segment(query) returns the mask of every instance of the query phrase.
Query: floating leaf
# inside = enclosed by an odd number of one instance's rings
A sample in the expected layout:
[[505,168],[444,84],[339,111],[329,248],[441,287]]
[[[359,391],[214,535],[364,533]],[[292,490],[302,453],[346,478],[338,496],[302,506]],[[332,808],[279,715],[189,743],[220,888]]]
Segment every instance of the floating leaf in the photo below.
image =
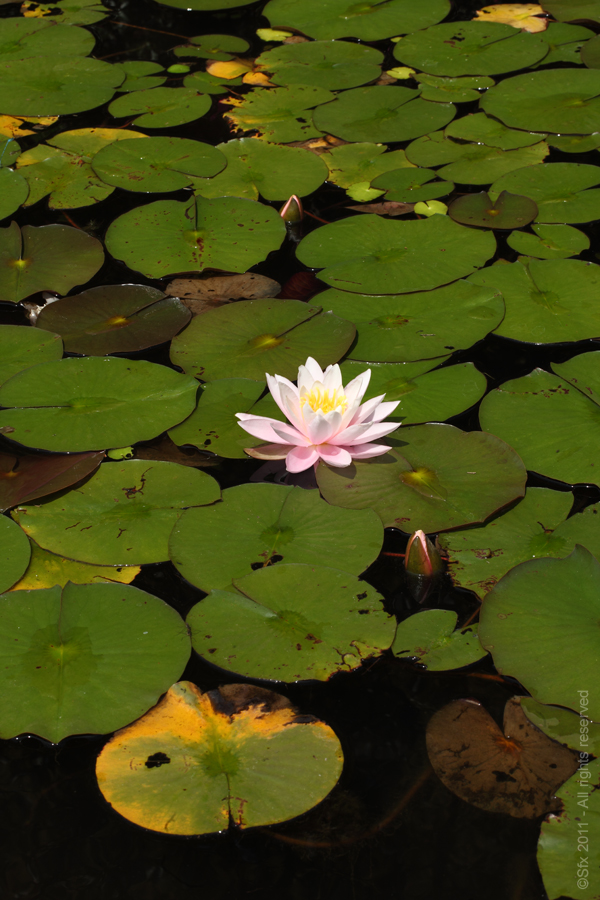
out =
[[223,94],[228,92],[230,88],[242,84],[242,78],[228,79],[214,76],[207,72],[196,71],[191,73],[185,77],[183,83],[185,87],[194,88],[198,93],[213,94]]
[[466,225],[500,229],[514,229],[526,225],[536,217],[538,210],[536,203],[530,198],[503,190],[493,202],[488,193],[466,194],[459,197],[453,201],[448,210],[449,217]]
[[0,511],[4,511],[19,504],[34,500],[63,489],[81,480],[92,472],[100,463],[104,457],[103,451],[94,453],[44,456],[13,456],[5,453],[0,454]]
[[550,22],[546,30],[540,34],[550,47],[548,55],[538,65],[553,65],[559,62],[567,62],[573,65],[580,65],[582,61],[581,51],[589,40],[594,37],[594,32],[580,25],[572,25],[555,22]]
[[600,145],[600,132],[588,135],[552,135],[547,139],[550,146],[558,149],[566,153],[585,153],[597,149]]
[[[483,113],[476,113],[465,116],[450,123],[443,132],[447,138],[453,138],[463,141],[469,141],[507,151],[518,149],[537,144],[548,135],[544,133],[534,133],[508,128],[497,120]],[[433,139],[435,135],[428,136]]]
[[208,112],[212,103],[210,96],[198,93],[193,88],[183,87],[156,87],[148,90],[134,91],[120,96],[110,104],[109,111],[115,118],[135,116],[140,116],[135,121],[136,126],[149,129],[171,127],[188,123],[200,118]]
[[296,379],[298,367],[310,354],[323,366],[338,361],[347,351],[355,336],[355,328],[351,323],[297,300],[263,299],[225,306],[193,319],[186,330],[173,339],[170,359],[185,371],[202,380],[210,381],[222,378],[237,378],[264,379],[265,371]]
[[501,177],[492,185],[491,193],[497,194],[503,191],[508,191],[528,197],[537,204],[538,210],[536,221],[546,223],[579,223],[592,221],[600,217],[600,187],[593,190],[586,190],[600,183],[600,172],[597,166],[572,163],[552,163],[516,170]]
[[[576,713],[560,707],[542,704],[530,697],[520,697],[521,707],[530,721],[538,728],[554,740],[572,749],[581,750],[583,743],[588,744],[587,751],[595,754],[600,741],[600,725],[590,721],[584,722],[588,731],[582,731],[580,719],[584,714]],[[580,705],[586,707],[589,692],[582,691],[582,700],[586,701]]]
[[132,60],[119,63],[126,75],[125,81],[119,86],[118,90],[122,92],[136,91],[161,86],[167,80],[166,76],[156,76],[155,73],[163,71],[163,67],[159,64],[140,60]]
[[174,279],[164,288],[167,294],[181,299],[194,311],[194,302],[207,302],[211,304],[240,299],[256,299],[277,296],[281,290],[279,283],[265,276],[252,272],[236,275],[189,279]]
[[115,90],[124,81],[124,72],[118,67],[100,60],[65,56],[51,55],[42,66],[32,66],[31,59],[19,59],[3,62],[0,68],[0,93],[4,113],[17,116],[55,116],[80,112],[97,107],[110,100]]
[[181,674],[189,657],[189,638],[178,614],[163,601],[129,585],[103,583],[86,585],[68,584],[62,589],[58,586],[42,590],[11,592],[0,597],[0,650],[2,686],[0,693],[0,732],[5,739],[30,732],[55,743],[72,734],[108,733],[142,715]]
[[[318,492],[296,487],[268,484],[244,484],[224,490],[221,502],[202,509],[188,509],[173,528],[169,544],[170,557],[176,567],[188,581],[207,592],[216,589],[228,589],[232,582],[258,568],[282,563],[302,563],[315,566],[326,566],[359,575],[378,557],[383,541],[383,530],[378,516],[371,510],[343,510],[331,506],[321,499]],[[236,535],[234,547],[230,542],[232,532]]]
[[600,23],[600,4],[599,0],[544,0],[543,7],[547,12],[560,22],[564,22],[582,20],[587,20]]
[[31,558],[26,571],[22,577],[11,590],[18,591],[43,589],[56,586],[65,587],[68,582],[75,584],[86,584],[104,582],[112,582],[128,584],[141,572],[140,566],[95,566],[71,560],[54,554],[42,549],[35,543],[31,541]]
[[[581,672],[595,672],[600,640],[597,633],[598,597],[600,589],[600,564],[588,550],[578,545],[567,559],[536,559],[521,563],[503,577],[484,600],[480,617],[479,636],[484,647],[490,651],[499,673],[515,677],[538,701],[578,709],[580,700]],[[595,720],[600,717],[600,702],[594,692],[589,692],[589,717]],[[577,589],[576,602],[565,602],[565,598],[572,596],[574,585]]]
[[471,664],[481,659],[485,653],[472,629],[455,630],[458,617],[454,611],[441,609],[432,609],[414,614],[400,623],[391,650],[398,658],[410,658],[431,671],[443,671],[460,668]]
[[[392,201],[382,201],[382,202],[351,206],[346,208],[362,213],[392,216],[404,215],[413,212],[417,204],[396,202]],[[426,203],[421,203],[421,206],[428,208]],[[438,201],[430,201],[434,204]]]
[[29,543],[23,530],[14,522],[4,516],[0,516],[0,591],[7,591],[21,578],[28,566],[31,553]]
[[188,38],[189,45],[174,47],[174,54],[179,57],[194,57],[226,61],[231,59],[235,55],[246,52],[249,48],[248,42],[242,38],[233,35],[219,34],[193,36]]
[[343,762],[341,746],[332,729],[312,716],[302,716],[284,696],[252,685],[227,685],[204,694],[190,681],[173,685],[158,705],[137,722],[116,734],[104,747],[95,766],[99,785],[104,797],[118,813],[137,824],[161,833],[186,835],[225,831],[232,821],[237,828],[268,825],[294,817],[320,802],[338,781]]
[[428,424],[403,428],[386,439],[397,447],[374,461],[358,461],[343,469],[332,469],[321,463],[317,470],[317,480],[322,494],[328,502],[353,509],[373,508],[378,514],[386,527],[396,527],[409,534],[418,529],[431,533],[483,521],[495,512],[524,494],[526,473],[523,464],[511,447],[491,435],[480,432],[465,433],[450,425]]
[[104,261],[104,255],[101,243],[90,235],[76,228],[60,225],[52,225],[37,227],[26,225],[22,229],[13,221],[9,227],[0,229],[0,293],[3,300],[16,303],[39,291],[50,290],[65,294],[75,286],[86,282],[99,270]]
[[285,225],[276,210],[248,199],[224,198],[209,200],[198,197],[183,203],[172,200],[157,201],[128,211],[112,222],[106,234],[106,246],[112,255],[151,278],[157,278],[180,272],[199,272],[208,267],[233,272],[246,272],[250,267],[263,260],[271,250],[277,249],[285,236]]
[[49,4],[38,3],[34,0],[27,0],[20,6],[23,16],[42,17],[48,16],[57,17],[60,24],[77,25],[87,25],[96,23],[106,18],[107,8],[94,0],[58,0]]
[[568,225],[555,224],[543,225],[532,224],[533,234],[522,231],[514,231],[507,237],[507,243],[520,254],[541,259],[563,259],[578,255],[590,246],[589,238],[582,232]]
[[481,266],[495,253],[495,240],[491,232],[468,230],[442,215],[420,220],[399,222],[368,216],[359,216],[345,219],[317,229],[304,238],[297,249],[297,258],[311,268],[325,268],[319,275],[320,279],[333,287],[358,293],[391,293],[429,290],[468,275]]
[[478,10],[473,18],[476,21],[489,21],[502,23],[531,33],[544,32],[548,25],[548,20],[543,17],[544,9],[538,4],[525,3],[527,4],[502,4],[487,6]]
[[325,152],[322,157],[329,169],[329,180],[343,188],[348,188],[358,183],[369,183],[385,172],[412,166],[407,160],[404,150],[386,152],[386,146],[368,142],[358,142],[335,147]]
[[[14,138],[7,134],[7,138],[3,141],[0,137],[0,167],[6,168],[12,166],[20,154],[20,146]],[[0,136],[12,129],[2,127],[2,119],[9,119],[12,117],[4,117],[0,116]],[[16,122],[22,122],[22,120],[13,120]],[[20,132],[24,134],[26,132]]]
[[217,9],[229,9],[235,7],[246,6],[254,0],[160,0],[161,4],[186,10],[209,11]]
[[596,69],[600,68],[600,41],[598,41],[597,36],[583,44],[580,55],[582,62],[589,68]]
[[451,102],[455,103],[479,100],[481,96],[480,90],[493,86],[495,81],[488,77],[467,77],[449,78],[421,73],[415,74],[415,79],[421,86],[421,99],[438,102]]
[[42,333],[34,329],[16,325],[0,325],[0,385],[19,372],[32,366],[52,360],[62,358],[63,350],[61,337],[57,334]]
[[212,503],[221,496],[217,482],[207,473],[169,462],[137,460],[103,464],[93,476],[77,489],[35,505],[21,505],[13,512],[13,516],[29,536],[44,549],[80,561],[98,565],[136,565],[163,561],[169,558],[167,542],[171,530],[185,507]]
[[133,361],[112,357],[73,358],[44,363],[15,375],[0,388],[0,406],[7,408],[0,412],[0,426],[11,439],[29,447],[61,452],[72,452],[131,445],[138,441],[151,439],[184,419],[195,408],[197,382],[166,367],[144,361]]
[[264,52],[256,60],[256,64],[259,69],[268,73],[270,81],[279,85],[297,84],[316,85],[329,90],[339,90],[351,88],[377,79],[381,72],[381,66],[384,57],[380,51],[363,44],[338,41],[313,41],[303,43],[287,44]]
[[511,698],[504,708],[503,731],[483,706],[475,700],[455,700],[436,712],[429,721],[426,734],[429,759],[437,775],[447,788],[466,802],[481,809],[516,817],[533,819],[558,808],[554,795],[559,786],[577,769],[578,760],[575,754],[550,739],[529,722],[519,704],[519,698]]
[[258,136],[274,143],[288,143],[294,141],[302,141],[321,134],[320,130],[313,124],[310,110],[314,107],[332,100],[334,95],[329,91],[317,86],[294,85],[266,91],[254,91],[240,99],[229,98],[227,102],[234,107],[233,111],[225,113],[225,118],[229,119],[236,127],[245,131],[259,131]]
[[[213,664],[248,677],[290,682],[312,679],[326,680],[336,672],[351,671],[361,665],[364,659],[380,653],[392,643],[395,631],[395,620],[384,612],[379,594],[365,582],[347,573],[331,568],[290,563],[258,569],[234,581],[236,592],[217,590],[193,607],[187,617],[194,649]],[[232,619],[236,621],[236,630],[231,629]]]
[[8,216],[13,214],[26,200],[29,193],[29,186],[23,177],[18,173],[7,167],[0,169],[0,220]]
[[0,64],[15,60],[22,60],[23,58],[65,56],[86,56],[92,52],[95,42],[93,35],[86,29],[60,24],[52,20],[33,18],[5,18],[0,21]]
[[160,290],[143,285],[107,285],[93,288],[80,294],[64,298],[44,307],[37,319],[37,328],[56,333],[64,338],[66,352],[100,356],[118,352],[123,353],[135,352],[168,341],[186,325],[190,318],[190,312],[178,299],[166,297]]
[[377,177],[372,184],[378,189],[385,189],[387,199],[395,201],[408,202],[416,202],[434,199],[440,197],[445,196],[454,190],[454,183],[446,181],[435,181],[437,173],[430,169],[424,169],[404,168],[385,173]]
[[462,184],[489,184],[507,173],[525,166],[534,166],[541,163],[549,152],[548,144],[542,141],[534,145],[509,151],[505,151],[495,148],[473,145],[463,145],[463,153],[460,159],[442,167],[437,173],[438,177],[452,180]]
[[434,75],[450,76],[479,75],[493,75],[512,71],[530,66],[544,58],[548,51],[548,45],[540,36],[518,31],[508,25],[475,21],[463,22],[448,22],[411,33],[394,46],[394,56],[401,62]]

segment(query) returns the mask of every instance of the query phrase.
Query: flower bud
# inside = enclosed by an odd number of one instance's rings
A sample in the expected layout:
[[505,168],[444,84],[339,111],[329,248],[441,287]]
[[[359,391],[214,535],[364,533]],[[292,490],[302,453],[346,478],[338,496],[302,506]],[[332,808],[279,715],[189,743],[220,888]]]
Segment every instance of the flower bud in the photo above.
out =
[[433,544],[422,530],[417,530],[410,538],[406,549],[405,560],[405,568],[407,572],[413,575],[423,576],[428,578],[432,577],[441,571],[443,567],[441,558],[439,553]]
[[296,195],[292,195],[282,208],[280,211],[280,215],[286,224],[294,224],[302,221],[304,215],[302,203],[300,199]]

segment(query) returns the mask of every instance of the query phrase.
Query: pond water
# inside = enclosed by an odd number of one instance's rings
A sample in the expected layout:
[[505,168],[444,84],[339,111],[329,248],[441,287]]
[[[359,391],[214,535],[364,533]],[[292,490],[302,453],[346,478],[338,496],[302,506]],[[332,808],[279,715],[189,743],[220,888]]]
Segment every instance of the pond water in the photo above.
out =
[[[600,79],[600,0],[550,0],[543,8],[499,4],[517,19],[477,12],[476,2],[388,0],[375,15],[364,5],[284,0],[219,9],[217,0],[198,0],[192,10],[145,0],[78,5],[65,0],[54,7],[0,5],[0,385],[0,592],[0,790],[2,794],[2,897],[50,900],[283,898],[325,900],[390,897],[509,900],[600,899],[598,743],[600,739],[600,592],[599,366]],[[341,368],[344,384],[371,367],[370,397],[398,401],[384,456],[294,473],[235,424],[235,412],[284,418],[265,388],[264,371],[293,380],[308,356]],[[437,543],[423,552],[443,561],[441,575],[404,563],[409,536],[419,529]],[[292,193],[300,196],[305,213],[284,224],[279,212]],[[251,288],[206,279],[253,272]]]

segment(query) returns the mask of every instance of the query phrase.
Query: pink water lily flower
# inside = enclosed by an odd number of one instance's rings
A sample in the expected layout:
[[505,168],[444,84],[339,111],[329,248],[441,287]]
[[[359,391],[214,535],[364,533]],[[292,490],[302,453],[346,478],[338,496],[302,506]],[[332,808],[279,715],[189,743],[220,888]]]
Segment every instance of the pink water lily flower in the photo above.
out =
[[344,387],[339,365],[330,365],[324,372],[315,360],[309,357],[305,365],[299,366],[297,387],[285,377],[266,375],[268,386],[275,401],[290,422],[282,422],[272,418],[238,412],[239,425],[250,434],[270,443],[254,449],[245,449],[248,454],[259,459],[285,459],[287,471],[297,473],[309,468],[321,459],[330,466],[343,467],[350,465],[353,459],[366,459],[384,454],[389,450],[388,446],[372,442],[398,429],[398,423],[381,422],[395,410],[399,402],[383,402],[385,393],[360,405],[368,386],[372,371],[366,370]]

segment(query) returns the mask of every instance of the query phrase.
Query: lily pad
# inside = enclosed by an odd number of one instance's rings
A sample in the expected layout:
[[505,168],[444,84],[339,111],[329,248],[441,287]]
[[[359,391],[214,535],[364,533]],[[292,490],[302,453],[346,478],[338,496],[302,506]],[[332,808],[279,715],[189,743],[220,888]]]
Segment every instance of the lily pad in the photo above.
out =
[[508,128],[499,121],[481,112],[462,117],[450,123],[443,132],[447,138],[453,138],[463,141],[469,141],[507,151],[524,148],[538,143],[548,136],[544,133],[537,133]]
[[334,96],[331,92],[321,87],[310,85],[292,85],[294,86],[277,88],[267,91],[254,91],[239,99],[229,97],[227,103],[235,108],[224,114],[236,127],[245,131],[257,131],[259,137],[275,143],[286,143],[305,140],[320,135],[320,129],[313,124],[310,110],[314,107],[332,100]]
[[564,259],[578,255],[590,246],[589,238],[582,232],[568,225],[555,224],[541,225],[532,224],[532,233],[521,231],[515,231],[507,237],[507,243],[519,253],[540,259]]
[[417,6],[410,0],[389,0],[383,4],[375,0],[368,0],[358,5],[348,0],[305,0],[300,4],[295,0],[270,0],[263,12],[273,28],[292,28],[315,39],[324,40],[347,37],[355,37],[365,41],[376,41],[399,34],[404,34],[424,28],[443,19],[451,9],[448,0],[423,0]]
[[214,176],[228,164],[220,150],[211,145],[188,139],[164,136],[114,143],[99,151],[93,158],[92,167],[97,176],[108,185],[141,192],[169,192],[188,186],[192,176]]
[[21,7],[23,16],[56,17],[61,24],[76,25],[87,25],[96,23],[106,18],[107,8],[94,0],[58,0],[49,4],[38,3],[34,0],[25,0]]
[[22,229],[13,221],[10,226],[0,230],[0,294],[2,300],[16,303],[39,291],[50,290],[65,294],[75,286],[86,282],[99,270],[105,260],[101,243],[95,238],[80,229],[61,225],[52,225],[37,227],[26,225]]
[[381,73],[381,67],[384,57],[380,51],[363,44],[338,41],[313,41],[300,43],[286,44],[263,53],[254,61],[259,70],[267,73],[271,82],[278,85],[300,84],[309,85],[316,85],[329,90],[341,90],[355,87],[377,79]]
[[0,219],[3,219],[12,214],[26,201],[29,193],[29,186],[26,180],[18,173],[7,167],[3,167],[0,171]]
[[424,666],[430,671],[442,671],[461,668],[479,660],[486,655],[473,628],[455,630],[458,617],[454,611],[441,609],[431,609],[414,614],[400,623],[391,650],[399,658],[409,658]]
[[586,41],[583,45],[580,53],[581,61],[589,68],[596,69],[600,68],[600,42],[596,36],[591,40]]
[[0,652],[2,679],[0,695],[0,734],[6,739],[24,733],[33,733],[55,743],[72,734],[109,733],[143,714],[181,674],[189,657],[189,638],[178,614],[162,600],[128,585],[102,584],[56,586],[42,590],[12,592],[2,596],[0,604]]
[[0,406],[6,407],[0,414],[0,428],[14,440],[26,446],[58,452],[74,452],[127,446],[141,440],[149,440],[181,421],[195,408],[197,384],[194,379],[154,363],[109,357],[73,358],[44,363],[15,375],[0,388]]
[[[317,491],[271,484],[244,484],[224,490],[221,502],[202,509],[188,509],[174,526],[169,543],[170,558],[186,580],[207,592],[216,589],[228,589],[232,582],[256,569],[282,563],[301,563],[314,566],[329,566],[358,576],[378,557],[383,541],[383,530],[380,519],[372,510],[352,511],[333,507],[322,500]],[[230,537],[234,532],[236,541],[231,545]]]
[[516,170],[503,176],[492,184],[490,193],[495,195],[505,191],[526,196],[537,204],[538,211],[535,221],[545,223],[579,223],[591,221],[600,218],[600,188],[587,190],[600,183],[600,172],[597,166],[574,163],[550,163]]
[[75,584],[85,584],[107,582],[130,584],[141,571],[141,566],[95,566],[65,558],[42,549],[32,540],[31,545],[31,558],[27,569],[22,577],[10,590],[14,591],[43,589],[56,586],[65,587],[68,582]]
[[221,496],[218,484],[207,472],[170,462],[139,460],[103,464],[92,477],[76,489],[34,505],[20,505],[12,514],[27,534],[44,549],[72,559],[97,565],[137,565],[164,561],[169,558],[168,545],[169,534],[185,507],[214,503]]
[[309,267],[325,269],[318,274],[320,279],[333,287],[358,293],[405,293],[422,290],[429,290],[466,276],[482,266],[495,252],[495,239],[491,232],[466,229],[446,216],[433,216],[426,219],[410,221],[392,221],[373,215],[365,215],[345,219],[316,229],[301,242],[297,251],[297,258]]
[[428,101],[457,103],[464,102],[470,102],[481,98],[483,90],[494,85],[494,80],[486,76],[449,78],[423,73],[418,73],[414,77],[421,86],[421,98]]
[[210,34],[188,37],[189,45],[181,46],[174,48],[175,55],[179,57],[193,57],[226,61],[241,53],[245,53],[249,48],[248,42],[242,38],[233,35],[221,34]]
[[321,801],[334,786],[341,772],[343,761],[341,746],[332,729],[312,716],[302,716],[284,696],[252,685],[227,685],[204,694],[190,681],[173,685],[158,705],[137,722],[116,734],[104,747],[97,760],[96,773],[103,796],[118,813],[138,825],[167,834],[202,834],[226,830],[232,821],[237,828],[268,825],[297,816]]
[[345,91],[330,103],[319,106],[313,114],[313,121],[317,129],[348,141],[370,141],[386,143],[408,140],[443,127],[455,117],[456,109],[452,103],[430,103],[420,98],[419,92],[408,88],[386,85],[373,85]]
[[512,229],[521,227],[528,224],[537,216],[538,208],[535,202],[531,198],[503,190],[494,201],[487,192],[472,194],[466,194],[453,201],[448,210],[449,216],[456,221],[468,225],[498,229]]
[[104,458],[104,452],[45,456],[16,456],[4,453],[0,453],[0,511],[4,511],[14,506],[61,490],[81,480],[92,472]]
[[437,172],[438,177],[452,180],[462,184],[489,184],[507,173],[525,166],[534,166],[541,163],[549,152],[548,144],[542,141],[536,144],[519,149],[504,151],[498,148],[474,145],[463,145],[464,151],[460,159],[442,167]]
[[[586,723],[587,731],[582,731],[580,719],[584,715],[556,706],[542,704],[531,697],[520,697],[521,707],[531,722],[538,728],[554,740],[572,749],[579,750],[583,749],[582,744],[588,744],[587,751],[595,755],[600,742],[600,724],[593,723],[588,719]],[[583,697],[587,701],[588,692],[582,691]],[[582,706],[588,706],[586,701]]]
[[312,193],[324,182],[328,174],[327,167],[322,159],[307,150],[272,144],[251,138],[242,138],[217,145],[217,149],[225,157],[227,166],[224,171],[212,178],[194,178],[192,183],[196,194],[209,198],[232,196],[257,200],[260,194],[266,200],[286,200],[294,194],[300,197]]
[[353,509],[373,508],[378,514],[386,527],[396,527],[409,534],[421,528],[426,534],[470,524],[482,522],[498,510],[525,494],[526,468],[512,448],[492,435],[479,432],[465,433],[450,425],[427,424],[403,428],[386,439],[396,447],[373,461],[357,461],[344,469],[334,469],[319,463],[317,479],[322,494],[329,503]]
[[489,89],[480,102],[485,112],[500,119],[505,125],[530,131],[551,132],[558,134],[590,134],[600,130],[600,72],[595,70],[562,67],[514,76]]
[[[514,677],[540,702],[578,709],[580,700],[581,672],[593,672],[597,663],[600,639],[597,632],[598,611],[600,588],[600,564],[588,550],[578,545],[567,559],[536,559],[521,563],[502,578],[484,600],[480,617],[479,636],[484,647],[490,651],[499,673]],[[588,716],[597,721],[600,717],[600,701],[590,689]],[[577,585],[577,603],[566,603],[565,598],[572,595],[573,585]]]
[[600,132],[587,135],[553,135],[549,136],[548,141],[549,145],[567,153],[585,153],[597,149],[600,145]]
[[544,9],[560,22],[566,22],[582,20],[587,20],[600,23],[600,4],[599,0],[544,0],[543,5]]
[[110,104],[109,111],[115,118],[137,116],[135,126],[150,129],[171,127],[188,123],[199,119],[209,111],[212,103],[210,96],[198,93],[192,88],[182,87],[156,87],[148,90],[134,91],[120,96]]
[[372,186],[386,191],[386,199],[410,203],[434,199],[445,196],[454,190],[454,183],[447,181],[435,181],[437,174],[434,170],[423,168],[403,168],[382,174],[372,182]]
[[371,361],[398,362],[438,357],[472,345],[498,326],[504,315],[504,303],[499,289],[487,287],[483,289],[465,280],[460,280],[432,291],[395,295],[373,296],[332,289],[318,295],[324,309],[354,323],[357,328],[357,338],[350,351],[351,358]]
[[248,199],[222,198],[211,200],[198,197],[183,203],[172,200],[158,201],[130,210],[112,222],[106,234],[106,245],[111,254],[150,278],[157,278],[181,272],[199,272],[209,268],[242,273],[264,259],[269,252],[278,248],[285,236],[285,225],[276,210]]
[[329,180],[343,188],[348,188],[358,183],[369,183],[385,172],[413,166],[407,159],[404,150],[387,151],[386,145],[367,142],[357,142],[339,146],[325,152],[322,157],[329,169]]
[[41,311],[36,322],[37,328],[56,333],[64,339],[66,352],[98,356],[102,356],[117,352],[124,353],[135,352],[168,341],[188,323],[191,313],[181,301],[174,297],[167,297],[159,290],[143,285],[124,285],[98,286],[77,295],[67,297],[47,305]]
[[186,372],[206,381],[230,377],[235,378],[264,379],[266,372],[275,373],[291,379],[296,378],[298,367],[311,354],[322,367],[337,362],[347,351],[355,336],[354,324],[301,301],[272,299],[268,298],[224,306],[194,318],[186,330],[174,338],[171,347],[171,360]]
[[0,325],[0,385],[19,372],[32,366],[48,361],[62,358],[63,350],[61,336],[55,333],[43,333],[31,328],[15,325]]
[[255,1],[253,0],[158,0],[161,4],[186,10],[209,11],[245,6]]
[[431,74],[440,76],[493,75],[512,71],[533,65],[548,54],[548,44],[538,35],[520,31],[509,25],[490,22],[471,21],[467,22],[447,22],[414,32],[397,43],[394,48],[394,55],[400,62]]
[[[311,679],[325,680],[337,672],[351,671],[360,666],[363,660],[380,653],[392,644],[396,626],[395,620],[385,613],[378,593],[366,583],[347,573],[331,568],[291,563],[258,569],[234,581],[235,592],[215,590],[193,607],[187,617],[194,649],[213,664],[248,677],[289,682]],[[231,621],[236,621],[236,630],[231,629]]]
[[[196,71],[191,73],[185,77],[183,83],[185,87],[194,88],[198,93],[215,94],[221,94],[228,93],[231,87],[239,86],[243,83],[241,78],[227,79],[215,76],[207,72]],[[184,48],[173,48],[176,54],[178,49],[186,49]]]
[[540,65],[553,65],[559,62],[566,62],[572,65],[580,65],[582,61],[581,51],[594,35],[593,31],[580,25],[571,25],[558,22],[550,22],[546,30],[540,33],[544,40],[548,42],[550,48],[547,56],[541,61]]
[[92,52],[95,42],[93,35],[86,29],[58,23],[51,19],[39,18],[18,18],[5,18],[0,21],[0,65],[13,60],[22,60],[23,58],[65,56],[86,56]]
[[117,88],[121,92],[137,91],[160,86],[167,80],[167,75],[158,76],[154,73],[163,72],[163,67],[159,64],[151,62],[139,60],[132,60],[119,63],[126,75],[125,81]]
[[506,307],[506,315],[496,331],[499,336],[536,344],[582,340],[600,336],[600,309],[598,305],[598,292],[600,284],[600,266],[578,260],[541,260],[525,259],[508,265],[494,265],[473,275],[471,279],[474,283],[501,291]]
[[3,113],[18,116],[55,116],[80,112],[97,107],[110,100],[115,90],[124,81],[124,73],[119,67],[100,60],[59,55],[50,57],[42,66],[33,65],[30,59],[19,59],[3,62],[0,67],[0,96]]
[[30,560],[31,548],[24,532],[15,522],[4,516],[0,516],[0,591],[6,591],[19,581],[26,570]]

